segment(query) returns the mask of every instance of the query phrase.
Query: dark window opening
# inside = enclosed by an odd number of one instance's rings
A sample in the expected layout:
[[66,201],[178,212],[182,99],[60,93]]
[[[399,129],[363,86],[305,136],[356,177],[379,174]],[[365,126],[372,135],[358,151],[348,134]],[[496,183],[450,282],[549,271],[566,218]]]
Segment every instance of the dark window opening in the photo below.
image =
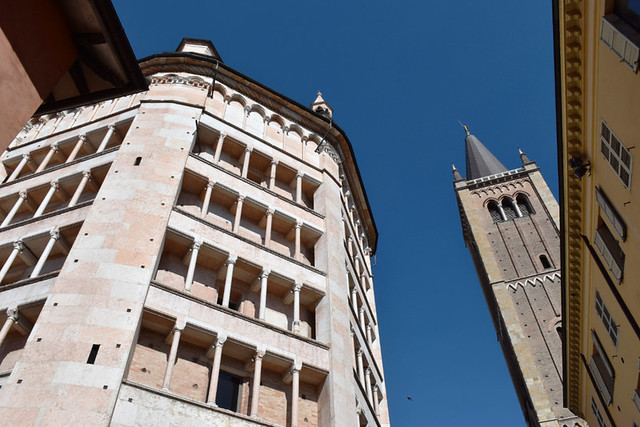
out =
[[506,217],[506,220],[510,220],[516,218],[517,216],[516,212],[513,206],[513,201],[509,198],[504,198],[502,202],[502,207]]
[[521,194],[516,197],[516,202],[521,213],[523,217],[525,216],[529,216],[533,214],[533,211],[529,202],[528,198],[524,195]]
[[495,223],[500,222],[502,221],[502,217],[500,213],[499,208],[496,202],[495,201],[491,201],[488,205],[488,209],[493,222]]
[[635,29],[640,31],[640,0],[616,0],[614,9],[616,14],[620,17]]
[[136,166],[140,165],[142,159],[141,157],[137,157],[134,163],[134,166]]
[[221,408],[227,409],[236,412],[238,411],[238,407],[240,388],[242,382],[242,378],[223,371],[220,371],[216,396],[216,405]]
[[95,361],[99,350],[100,344],[93,344],[93,345],[86,363],[89,364],[94,364]]
[[539,258],[541,262],[544,269],[548,269],[552,267],[546,255],[540,255]]

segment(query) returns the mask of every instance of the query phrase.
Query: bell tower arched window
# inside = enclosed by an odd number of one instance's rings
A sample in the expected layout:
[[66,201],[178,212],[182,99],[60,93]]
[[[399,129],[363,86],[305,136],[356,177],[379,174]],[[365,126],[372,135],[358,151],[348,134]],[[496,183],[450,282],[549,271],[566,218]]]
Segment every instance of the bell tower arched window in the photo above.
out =
[[512,199],[508,197],[505,197],[502,202],[502,207],[506,217],[506,220],[511,220],[517,217],[518,216],[515,209],[514,208]]
[[498,204],[494,201],[490,201],[487,206],[492,219],[493,223],[497,223],[500,222],[504,220],[500,211]]
[[516,198],[516,202],[519,209],[523,217],[525,216],[529,216],[533,214],[533,211],[530,204],[528,199],[527,196],[523,195],[524,194],[519,194]]
[[539,256],[540,261],[544,269],[548,269],[552,267],[546,255],[543,254]]

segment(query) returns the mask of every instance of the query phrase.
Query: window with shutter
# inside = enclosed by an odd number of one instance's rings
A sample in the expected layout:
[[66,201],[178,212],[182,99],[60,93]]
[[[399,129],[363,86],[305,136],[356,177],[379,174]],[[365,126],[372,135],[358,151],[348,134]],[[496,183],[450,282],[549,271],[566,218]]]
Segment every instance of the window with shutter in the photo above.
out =
[[631,25],[616,14],[611,14],[603,17],[601,24],[601,32],[600,37],[604,44],[623,62],[634,72],[637,71],[639,55],[640,36],[636,30]]
[[611,130],[609,126],[602,120],[601,127],[601,152],[610,165],[621,180],[626,188],[629,188],[631,180],[632,162],[632,157],[630,152]]
[[594,240],[594,244],[600,253],[604,262],[609,268],[616,280],[620,283],[622,279],[624,265],[625,255],[618,243],[606,226],[601,226],[596,231]]
[[626,239],[626,226],[624,222],[613,207],[609,200],[600,188],[595,187],[596,198],[597,202],[600,207],[602,212],[609,220],[617,233],[621,238],[624,242]]

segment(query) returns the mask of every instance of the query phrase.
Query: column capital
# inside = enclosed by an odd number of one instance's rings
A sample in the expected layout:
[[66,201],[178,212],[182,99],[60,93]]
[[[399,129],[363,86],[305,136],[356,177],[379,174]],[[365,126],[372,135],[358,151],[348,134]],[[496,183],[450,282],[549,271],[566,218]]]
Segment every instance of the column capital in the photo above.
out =
[[50,186],[53,188],[58,189],[59,185],[59,184],[58,180],[54,180],[50,182]]
[[289,132],[290,128],[288,125],[286,126],[285,126],[282,128],[284,133],[285,133],[285,134]]
[[229,256],[225,262],[225,266],[231,265],[235,265],[237,260],[237,257],[233,256]]
[[50,145],[50,150],[54,152],[58,152],[59,150],[59,148],[58,143],[54,143]]
[[28,195],[27,190],[23,190],[19,191],[19,198],[26,200]]
[[17,307],[11,307],[13,308],[8,308],[6,314],[7,312],[7,318],[12,320],[14,323],[18,322],[19,318],[19,312]]
[[263,348],[258,348],[256,351],[255,355],[255,359],[261,359],[265,356],[266,352],[267,351]]
[[275,212],[275,208],[273,207],[268,207],[265,211],[265,215],[270,216],[274,214]]
[[303,178],[305,174],[303,171],[297,171],[296,174],[296,178]]
[[20,251],[18,252],[22,252],[24,250],[25,246],[22,240],[16,240],[18,241],[14,241],[13,244],[14,249]]
[[247,153],[247,152],[250,153],[253,151],[253,147],[251,147],[247,146],[247,148],[246,146],[244,152]]
[[227,134],[223,132],[222,131],[219,135],[219,141],[223,141],[227,136]]
[[243,202],[246,196],[242,195],[238,195],[237,202]]
[[364,314],[365,312],[365,308],[364,306],[360,307],[359,312],[359,313]]
[[372,373],[372,371],[370,367],[367,367],[365,370],[365,374],[366,376],[370,376]]
[[304,223],[300,220],[296,220],[296,222],[294,226],[294,228],[298,229],[302,228],[303,224]]
[[353,238],[350,236],[349,235],[348,240],[349,242],[353,242]]
[[362,357],[364,353],[362,349],[358,349],[357,354],[358,357]]
[[85,142],[87,139],[86,133],[85,135],[84,133],[79,135],[79,140],[83,142]]
[[270,162],[270,165],[276,165],[276,167],[279,163],[279,161],[277,160],[273,160],[273,158]]
[[301,283],[295,283],[292,289],[292,292],[300,292],[300,291],[303,286],[303,284]]
[[111,124],[108,126],[108,130],[112,130],[110,131],[115,132],[116,128],[117,127],[113,124]]
[[49,232],[51,239],[58,240],[60,237],[60,233],[58,229],[56,228],[53,229],[49,231]]
[[24,153],[26,154],[22,154],[22,158],[26,160],[26,161],[30,161],[31,159],[31,155],[28,153]]
[[211,347],[215,347],[219,348],[223,347],[223,346],[227,339],[227,335],[222,334],[218,334],[216,337],[216,339],[214,345]]
[[206,185],[206,188],[213,188],[215,186],[216,182],[214,181],[208,181]]
[[191,248],[193,249],[191,250],[198,250],[200,249],[202,244],[203,244],[202,240],[195,240],[192,244]]
[[92,173],[90,169],[88,169],[82,172],[83,177],[88,178],[86,179],[91,179],[92,177]]
[[373,389],[374,393],[378,393],[379,389],[379,387],[377,384],[373,386]]
[[270,275],[271,271],[266,269],[263,269],[259,275],[260,279],[266,279]]

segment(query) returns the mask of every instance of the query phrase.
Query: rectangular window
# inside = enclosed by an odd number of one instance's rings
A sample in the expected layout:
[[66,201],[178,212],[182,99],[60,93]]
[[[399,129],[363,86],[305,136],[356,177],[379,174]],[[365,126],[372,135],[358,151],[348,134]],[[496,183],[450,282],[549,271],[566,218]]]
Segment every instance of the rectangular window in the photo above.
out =
[[603,17],[601,23],[601,39],[606,46],[623,62],[634,72],[637,71],[640,48],[639,50],[640,42],[638,33],[631,25],[616,14],[610,14]]
[[614,228],[623,241],[627,240],[626,239],[626,225],[610,202],[606,195],[602,191],[599,187],[595,187],[596,199],[600,207],[602,212],[609,220],[612,224]]
[[602,121],[601,134],[601,152],[610,165],[626,187],[629,188],[632,168],[632,158],[631,154],[628,150],[610,129],[604,121]]
[[596,419],[599,426],[600,427],[606,427],[606,423],[605,423],[602,415],[599,410],[595,400],[592,395],[591,400],[591,408],[594,414]]
[[602,256],[604,262],[609,268],[609,269],[619,284],[622,280],[625,256],[617,241],[605,225],[598,227],[595,234],[594,244]]
[[588,364],[589,370],[593,376],[598,390],[601,396],[607,405],[612,401],[613,390],[614,386],[615,372],[595,332],[592,329],[591,333],[593,342],[593,349],[591,357]]
[[240,391],[242,382],[242,378],[232,374],[220,370],[219,376],[216,397],[216,405],[221,408],[227,409],[238,413],[238,407]]
[[603,301],[598,291],[596,291],[596,303],[595,305],[597,314],[601,319],[605,327],[605,329],[610,337],[614,345],[617,347],[618,341],[618,326],[613,319]]

